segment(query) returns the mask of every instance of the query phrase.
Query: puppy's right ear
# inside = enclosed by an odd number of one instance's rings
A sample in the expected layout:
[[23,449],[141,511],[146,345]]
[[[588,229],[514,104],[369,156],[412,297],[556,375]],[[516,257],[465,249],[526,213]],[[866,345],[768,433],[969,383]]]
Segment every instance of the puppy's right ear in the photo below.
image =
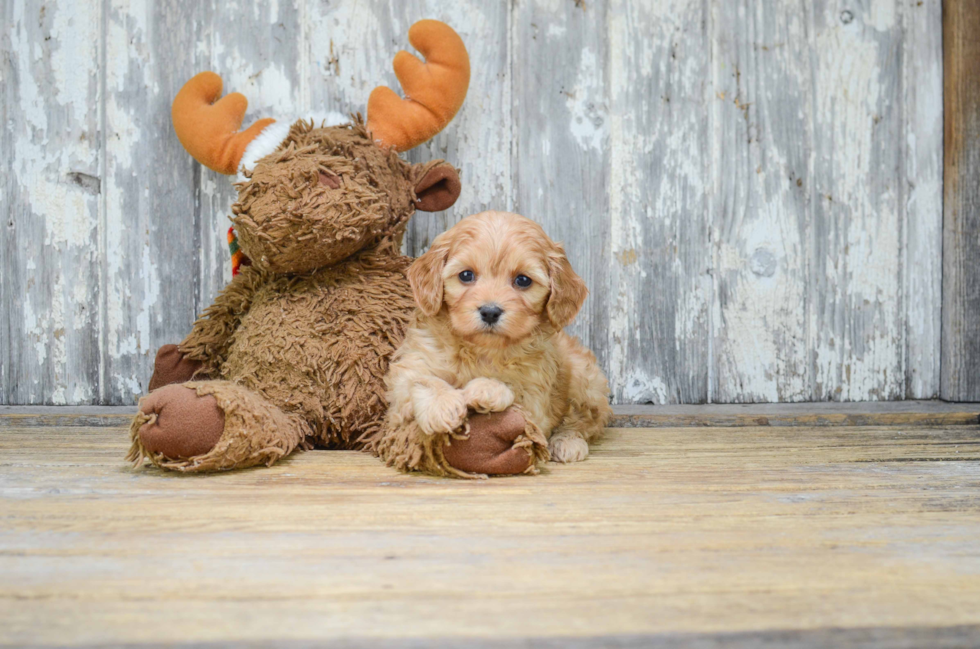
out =
[[434,240],[428,251],[414,261],[407,271],[407,276],[413,291],[414,298],[422,312],[429,316],[433,316],[441,310],[443,299],[443,280],[442,275],[451,243],[444,232]]
[[582,306],[588,294],[588,290],[583,280],[573,270],[562,245],[555,243],[554,248],[548,256],[548,261],[551,286],[551,292],[546,306],[548,317],[557,328],[563,328],[570,324]]

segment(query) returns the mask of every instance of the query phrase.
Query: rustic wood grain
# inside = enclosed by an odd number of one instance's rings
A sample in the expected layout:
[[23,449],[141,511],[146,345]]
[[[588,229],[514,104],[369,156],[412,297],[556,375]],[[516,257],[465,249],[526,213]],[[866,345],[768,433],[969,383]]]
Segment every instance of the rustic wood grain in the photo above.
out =
[[908,4],[897,0],[879,0],[843,9],[838,2],[822,1],[814,3],[810,42],[814,60],[813,95],[813,165],[810,186],[813,213],[810,243],[810,291],[813,297],[809,311],[809,334],[813,366],[813,400],[896,399],[905,395],[905,336],[901,265],[904,216],[900,199],[904,181],[901,77],[902,27],[900,12]]
[[[614,405],[610,427],[671,428],[693,426],[741,427],[746,426],[803,426],[962,425],[980,424],[980,403],[949,403],[937,401],[901,401],[897,402],[839,402],[764,404],[716,404],[655,406],[649,405]],[[0,406],[0,428],[59,426],[123,426],[129,423],[135,411],[133,406]]]
[[904,290],[906,311],[906,399],[928,399],[938,397],[940,388],[941,331],[942,323],[943,223],[937,216],[943,212],[943,152],[942,143],[943,121],[942,0],[924,0],[907,3],[903,10],[906,37],[902,53],[905,112],[905,165],[904,196],[907,224],[903,247]]
[[100,62],[101,15],[98,4],[30,1],[3,3],[2,71],[3,138],[0,144],[5,166],[0,185],[0,210],[3,220],[0,230],[0,320],[0,403],[42,404],[90,403],[99,402],[101,265],[104,259],[99,237],[102,195],[100,86],[103,80]]
[[[894,402],[854,403],[842,404],[834,401],[832,404],[711,404],[699,406],[664,406],[655,408],[639,406],[618,406],[611,425],[623,428],[719,427],[771,426],[808,428],[818,426],[934,426],[977,425],[980,421],[980,408],[957,404],[940,404],[949,408],[917,408],[908,410],[888,408],[875,408],[875,404],[891,406]],[[902,402],[902,404],[917,404],[921,402]],[[835,407],[822,408],[826,405]]]
[[612,430],[584,464],[551,466],[539,476],[469,483],[398,474],[365,454],[309,451],[271,468],[201,477],[129,470],[119,463],[127,441],[123,428],[15,428],[0,430],[0,644],[309,642],[351,637],[365,642],[395,638],[515,642],[521,638],[608,638],[685,634],[755,634],[760,637],[853,630],[859,640],[861,629],[909,629],[911,634],[958,626],[968,639],[980,623],[980,560],[975,541],[980,530],[980,439],[976,425],[948,428],[870,427]]
[[712,3],[711,25],[713,89],[709,98],[712,130],[711,226],[716,240],[714,252],[715,310],[712,326],[714,351],[713,402],[806,401],[812,398],[807,311],[810,301],[808,259],[811,214],[810,159],[813,150],[811,46],[808,42],[808,7],[796,2],[761,3],[746,1]]
[[[571,330],[596,350],[620,404],[932,398],[938,394],[941,347],[945,398],[975,399],[970,319],[975,282],[962,274],[946,278],[946,319],[941,319],[940,158],[940,1],[870,0],[845,7],[831,2],[671,2],[521,0],[511,3],[260,0],[246,8],[219,2],[173,4],[170,0],[114,0],[101,4],[3,2],[3,129],[0,152],[15,163],[2,185],[4,227],[0,239],[0,403],[132,404],[143,389],[157,345],[182,339],[195,316],[231,278],[224,232],[235,191],[229,179],[197,166],[176,142],[168,117],[172,95],[191,74],[210,67],[251,100],[245,123],[266,115],[282,119],[364,110],[369,91],[379,83],[397,87],[390,65],[412,22],[425,16],[446,20],[462,34],[471,52],[473,75],[469,98],[454,122],[432,142],[407,155],[414,162],[442,156],[462,168],[464,192],[457,206],[442,214],[418,214],[407,233],[406,252],[416,254],[463,215],[489,208],[514,209],[540,221],[561,241],[593,293]],[[955,201],[947,200],[946,268],[969,269],[969,227]],[[974,182],[959,192],[968,206]],[[954,20],[960,32],[977,21]],[[978,112],[964,108],[957,125]]]
[[945,118],[944,157],[943,296],[942,329],[942,397],[948,399],[965,400],[980,396],[980,267],[977,261],[977,242],[980,237],[980,147],[980,6],[971,1],[944,0],[943,5],[944,94]]
[[[8,279],[13,270],[13,261],[8,250],[10,236],[9,232],[13,227],[12,205],[8,196],[8,182],[9,174],[0,185],[0,199],[4,200],[0,208],[0,289],[0,306],[8,316],[0,319],[0,405],[10,401],[8,388],[2,387],[9,385],[8,375],[12,374],[10,355],[10,342],[14,326],[14,318],[9,315],[12,311],[8,305],[6,295]],[[0,118],[3,124],[8,124],[8,115],[11,109],[9,105],[14,85],[13,78],[12,33],[9,28],[0,32],[0,81],[7,90],[0,102]],[[13,160],[13,135],[10,129],[0,129],[0,155],[6,160]],[[13,25],[13,4],[11,0],[0,0],[0,15],[5,25]]]
[[[922,628],[897,627],[870,627],[835,629],[784,630],[732,633],[698,633],[615,634],[580,637],[559,636],[526,638],[374,638],[368,637],[344,638],[343,646],[348,649],[522,649],[530,644],[541,649],[672,649],[756,649],[760,647],[779,647],[783,649],[822,649],[828,647],[844,649],[920,649],[925,646],[934,649],[963,649],[973,647],[980,632],[980,625],[955,625],[951,626]],[[237,640],[233,642],[211,642],[201,645],[180,645],[204,649],[318,649],[323,643],[314,640],[266,641]],[[73,649],[129,649],[129,647],[85,644],[72,644]]]
[[[616,401],[626,403],[697,403],[709,400],[709,376],[713,362],[710,341],[711,295],[707,185],[708,160],[711,154],[705,96],[709,89],[710,44],[704,3],[699,0],[680,0],[665,3],[619,2],[609,5],[606,40],[610,49],[610,114],[611,148],[608,215],[599,222],[608,232],[609,254],[599,238],[590,252],[607,272],[594,274],[592,299],[596,302],[588,314],[597,336],[606,331],[607,367]],[[557,218],[562,218],[564,207],[556,205]],[[555,162],[563,169],[561,153]],[[598,3],[588,11],[600,11]]]

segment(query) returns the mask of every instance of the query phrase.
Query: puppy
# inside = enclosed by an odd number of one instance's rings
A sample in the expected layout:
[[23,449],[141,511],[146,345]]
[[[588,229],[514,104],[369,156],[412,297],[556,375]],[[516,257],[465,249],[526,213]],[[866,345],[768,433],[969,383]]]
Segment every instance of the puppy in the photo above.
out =
[[[588,292],[581,278],[572,269],[561,245],[550,240],[539,225],[517,214],[491,211],[469,216],[435,239],[429,250],[412,264],[407,273],[419,309],[400,349],[395,354],[388,373],[389,427],[415,426],[428,436],[460,432],[470,412],[489,413],[516,410],[547,439],[551,460],[564,463],[585,460],[589,453],[589,442],[599,437],[611,415],[608,385],[591,352],[563,331],[580,309]],[[470,467],[484,473],[507,473],[492,468]]]

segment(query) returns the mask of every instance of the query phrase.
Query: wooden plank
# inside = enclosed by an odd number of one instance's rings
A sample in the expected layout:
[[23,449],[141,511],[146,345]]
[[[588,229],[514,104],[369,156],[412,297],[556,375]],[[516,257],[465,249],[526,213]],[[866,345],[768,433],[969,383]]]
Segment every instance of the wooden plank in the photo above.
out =
[[3,220],[0,230],[0,314],[0,403],[49,404],[92,402],[99,400],[99,297],[100,269],[99,220],[102,186],[100,75],[101,12],[98,3],[51,3],[29,1],[3,3],[2,70],[3,138],[0,145],[6,165],[0,187],[0,214]]
[[[710,51],[704,4],[698,0],[679,0],[663,3],[615,2],[609,6],[606,40],[610,49],[610,108],[608,119],[611,141],[608,216],[599,220],[605,235],[572,234],[573,240],[589,236],[594,270],[591,275],[593,348],[603,349],[615,401],[623,403],[695,403],[707,401],[710,358],[709,327],[711,296],[708,214],[705,188],[709,148],[705,102]],[[564,221],[581,208],[585,215],[606,213],[606,204],[578,206],[578,195],[556,184],[556,217]],[[551,156],[558,169],[564,169],[567,157],[560,149]],[[587,11],[599,12],[601,5],[597,4]],[[606,253],[605,237],[612,254]],[[582,182],[572,177],[566,183]]]
[[876,0],[842,9],[840,3],[823,0],[814,3],[812,24],[808,30],[813,66],[813,177],[802,182],[810,188],[813,210],[810,243],[809,291],[813,298],[809,307],[808,338],[813,361],[813,400],[878,400],[903,398],[905,391],[905,313],[901,266],[904,217],[900,197],[903,193],[903,144],[901,78],[902,25],[899,0]]
[[906,398],[927,399],[939,396],[941,347],[943,234],[941,215],[943,211],[943,107],[942,100],[943,58],[942,0],[924,0],[906,3],[902,10],[906,36],[902,53],[905,112],[905,169],[904,204],[907,222],[903,251],[904,288],[906,311]]
[[942,327],[942,397],[950,399],[963,400],[980,397],[980,268],[976,262],[976,243],[980,237],[980,186],[977,182],[980,171],[980,11],[978,4],[964,0],[944,0],[943,5],[944,94],[945,122],[944,153],[943,298]]
[[791,428],[611,430],[586,463],[549,467],[540,476],[468,482],[399,474],[366,455],[350,452],[307,452],[268,469],[195,477],[119,468],[126,441],[123,428],[16,428],[0,431],[0,644],[194,643],[277,642],[293,644],[351,637],[364,644],[408,637],[424,640],[514,643],[526,637],[597,643],[600,638],[772,639],[836,638],[839,643],[881,638],[972,638],[980,621],[980,558],[975,541],[980,529],[980,434],[975,426],[946,428]]
[[[917,628],[901,627],[758,631],[735,633],[688,633],[618,634],[578,637],[495,638],[491,639],[472,638],[343,638],[343,648],[351,649],[505,649],[526,647],[529,642],[542,649],[675,649],[755,649],[759,647],[779,647],[783,649],[821,649],[827,647],[846,649],[919,649],[926,647],[937,649],[962,649],[974,646],[980,630],[977,625],[957,625],[944,627]],[[317,649],[321,642],[304,640],[282,642],[240,640],[233,642],[207,642],[206,649],[265,649],[271,646],[277,649]],[[105,645],[73,645],[74,649],[105,649]]]
[[710,109],[712,117],[712,230],[717,241],[714,248],[715,308],[713,325],[714,367],[711,400],[724,403],[743,402],[807,401],[812,397],[807,328],[811,155],[813,147],[811,48],[807,40],[808,8],[794,1],[761,3],[742,0],[712,4],[713,86]]
[[46,427],[114,427],[127,426],[136,412],[135,406],[61,406],[57,407],[41,406],[0,406],[0,428]]
[[[8,196],[7,179],[0,184],[0,262],[0,305],[6,314],[12,314],[6,298],[6,284],[14,282],[7,277],[11,272],[13,264],[12,260],[8,260],[8,247],[9,231],[13,226],[12,205]],[[7,91],[0,103],[0,123],[8,124],[9,104],[9,97],[13,96],[13,80],[12,29],[0,30],[0,82]],[[8,374],[12,373],[10,367],[10,342],[12,338],[12,316],[8,316],[0,320],[0,405],[10,402],[8,390],[2,387],[8,385]],[[13,160],[13,134],[10,129],[0,129],[0,155],[6,160]],[[13,14],[13,2],[9,0],[0,0],[0,14],[3,18],[3,25],[14,25]]]
[[102,298],[103,320],[101,401],[113,404],[134,404],[145,391],[157,349],[163,344],[177,342],[197,315],[198,236],[197,227],[199,216],[196,191],[200,168],[182,148],[173,131],[170,112],[172,98],[185,81],[208,65],[199,48],[206,35],[207,7],[204,3],[175,3],[164,0],[132,3],[121,0],[107,3],[105,46],[106,67],[105,130],[106,153],[103,242],[102,252],[105,274]]
[[[948,403],[936,401],[903,401],[899,402],[835,402],[780,404],[716,404],[655,406],[645,405],[613,405],[614,415],[610,427],[670,428],[692,426],[742,427],[747,426],[811,426],[954,425],[975,425],[980,423],[980,403]],[[36,406],[0,406],[0,428],[59,426],[126,426],[134,413],[134,407],[66,406],[62,407]]]
[[[791,427],[841,426],[846,427],[896,425],[912,426],[963,425],[974,426],[980,423],[980,408],[956,404],[944,404],[952,407],[937,409],[930,408],[907,410],[873,408],[871,403],[852,403],[846,405],[861,407],[828,409],[807,407],[791,407],[804,404],[760,404],[756,407],[741,408],[724,404],[694,407],[684,406],[665,406],[661,408],[639,408],[635,406],[619,406],[611,425],[624,428],[718,427],[772,426]],[[824,404],[806,404],[806,406],[818,406]]]
[[568,329],[595,352],[603,366],[608,366],[615,343],[609,340],[608,312],[611,307],[609,287],[609,232],[607,221],[610,210],[610,112],[607,11],[603,3],[520,0],[513,4],[511,38],[513,129],[511,169],[515,211],[540,223],[553,239],[564,242],[572,266],[593,290],[577,319]]
[[[87,8],[3,2],[3,118],[0,151],[15,167],[0,186],[5,226],[0,234],[0,307],[6,316],[0,322],[0,403],[133,403],[145,384],[157,345],[178,340],[231,275],[224,236],[235,191],[227,179],[198,167],[175,142],[167,113],[172,94],[191,74],[211,66],[252,101],[246,122],[266,114],[288,120],[314,112],[364,110],[367,94],[378,83],[397,85],[389,66],[412,21],[427,16],[448,20],[467,39],[474,65],[470,98],[449,130],[408,158],[445,157],[463,169],[464,195],[446,214],[419,214],[409,232],[406,250],[417,255],[435,235],[467,213],[493,207],[524,211],[569,245],[571,256],[594,292],[573,330],[597,351],[620,402],[674,402],[913,398],[936,396],[941,354],[948,399],[980,399],[954,386],[972,384],[972,319],[964,309],[977,299],[971,278],[947,272],[946,344],[939,355],[939,103],[940,1],[872,0],[846,8],[824,1],[804,10],[783,0],[746,3],[521,0],[515,3],[452,3],[447,0],[341,3],[262,0],[244,10],[220,2],[176,6],[171,0],[116,0]],[[947,216],[947,265],[969,267],[970,226]],[[947,174],[962,173],[974,154],[959,146],[960,163],[947,159]],[[950,38],[950,47],[972,48],[968,38]],[[63,24],[71,24],[70,47],[62,47]],[[977,21],[953,19],[959,34]],[[968,107],[954,125],[976,117]],[[961,100],[973,85],[956,85]]]

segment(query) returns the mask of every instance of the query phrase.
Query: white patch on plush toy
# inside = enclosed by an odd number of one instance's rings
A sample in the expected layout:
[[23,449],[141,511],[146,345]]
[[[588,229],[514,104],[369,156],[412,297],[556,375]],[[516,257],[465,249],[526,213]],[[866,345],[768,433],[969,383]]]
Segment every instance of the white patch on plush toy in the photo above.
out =
[[[293,121],[276,121],[268,126],[248,144],[242,156],[237,177],[238,183],[246,180],[243,171],[253,169],[258,160],[274,152],[287,137]],[[350,118],[336,111],[329,111],[325,112],[314,112],[303,119],[312,120],[315,127],[328,126],[334,126],[350,122]]]
[[269,125],[256,137],[248,144],[242,156],[239,166],[239,172],[237,178],[238,182],[244,182],[246,179],[242,172],[253,169],[258,160],[272,153],[288,136],[291,124],[284,121],[276,121]]

